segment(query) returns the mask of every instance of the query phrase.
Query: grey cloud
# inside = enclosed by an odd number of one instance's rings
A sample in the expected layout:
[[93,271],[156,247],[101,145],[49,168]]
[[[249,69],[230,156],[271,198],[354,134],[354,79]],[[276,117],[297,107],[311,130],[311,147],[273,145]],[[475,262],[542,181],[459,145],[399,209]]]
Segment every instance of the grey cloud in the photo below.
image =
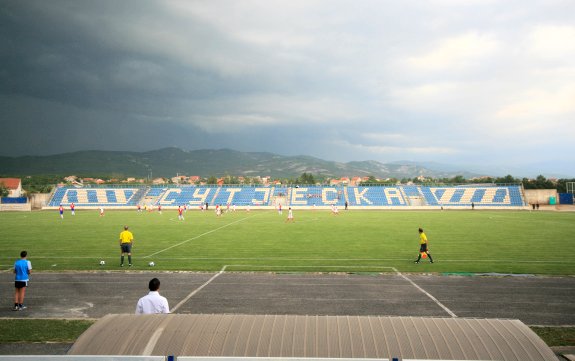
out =
[[[575,81],[569,46],[561,60],[534,50],[529,35],[539,25],[545,34],[559,34],[574,27],[569,15],[573,13],[573,2],[535,0],[506,2],[437,0],[429,2],[336,1],[270,2],[135,1],[30,0],[2,2],[0,9],[0,106],[0,126],[15,135],[0,145],[0,154],[41,154],[85,149],[146,150],[174,145],[190,149],[223,147],[254,151],[270,151],[288,155],[307,154],[333,160],[428,160],[481,165],[547,159],[571,172],[550,149],[560,149],[565,155],[574,152],[572,142],[557,144],[538,136],[536,143],[529,138],[561,126],[561,134],[573,133],[575,110],[566,100],[571,96]],[[520,134],[525,138],[521,148],[507,142],[508,134]],[[399,137],[365,137],[369,134],[395,134]]]

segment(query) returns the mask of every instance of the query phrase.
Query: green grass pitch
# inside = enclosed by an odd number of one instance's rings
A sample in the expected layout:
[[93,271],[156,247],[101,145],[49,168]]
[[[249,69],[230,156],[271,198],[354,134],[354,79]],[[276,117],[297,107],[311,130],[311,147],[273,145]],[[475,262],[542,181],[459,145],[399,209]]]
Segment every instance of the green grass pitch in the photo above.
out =
[[[123,226],[128,224],[135,237],[133,256],[134,270],[149,270],[148,262],[155,261],[154,271],[168,270],[217,271],[226,266],[228,271],[323,272],[393,272],[393,267],[401,272],[457,272],[574,275],[570,254],[574,247],[573,229],[575,213],[515,211],[341,211],[338,217],[325,210],[294,210],[295,223],[285,223],[287,212],[280,216],[274,210],[236,211],[216,217],[212,209],[204,212],[195,209],[186,212],[184,221],[178,221],[176,210],[164,210],[163,214],[128,211],[107,211],[105,217],[99,217],[97,210],[79,210],[74,217],[67,210],[62,221],[57,211],[0,213],[0,266],[4,271],[10,269],[22,250],[27,250],[35,271],[55,271],[86,270],[101,271],[120,270],[118,238]],[[436,263],[413,264],[418,252],[418,227],[423,227],[430,241],[430,249]],[[105,266],[98,265],[100,260],[107,261]]]

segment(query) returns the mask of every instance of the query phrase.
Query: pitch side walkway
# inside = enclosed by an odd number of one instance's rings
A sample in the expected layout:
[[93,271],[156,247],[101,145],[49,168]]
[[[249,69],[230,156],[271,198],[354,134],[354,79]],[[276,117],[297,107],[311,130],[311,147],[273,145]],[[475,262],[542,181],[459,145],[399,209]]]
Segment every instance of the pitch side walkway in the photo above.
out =
[[500,318],[517,318],[529,325],[575,325],[575,277],[479,277],[397,274],[393,273],[377,275],[238,273],[150,273],[132,272],[64,273],[34,273],[26,298],[28,309],[20,312],[11,311],[13,292],[13,275],[7,272],[0,273],[1,299],[0,317],[37,318],[98,318],[110,313],[133,313],[138,298],[146,294],[149,279],[156,276],[162,281],[161,293],[168,298],[171,307],[178,313],[298,314],[303,315],[375,315],[451,317],[446,309],[459,317]]

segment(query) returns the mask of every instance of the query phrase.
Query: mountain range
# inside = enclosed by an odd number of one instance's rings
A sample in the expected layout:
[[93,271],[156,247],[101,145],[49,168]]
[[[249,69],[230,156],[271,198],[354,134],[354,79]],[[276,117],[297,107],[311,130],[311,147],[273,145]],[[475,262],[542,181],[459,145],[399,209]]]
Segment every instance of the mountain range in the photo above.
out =
[[324,160],[309,156],[285,156],[263,152],[242,152],[229,149],[187,151],[172,147],[146,152],[103,151],[84,151],[44,156],[0,157],[0,176],[18,176],[48,174],[60,175],[132,177],[172,177],[178,175],[195,175],[203,177],[228,175],[252,177],[259,176],[270,176],[275,179],[296,178],[305,172],[313,174],[317,178],[332,178],[360,176],[373,176],[380,179],[391,178],[412,178],[422,175],[436,178],[453,177],[459,174],[468,179],[479,175],[437,164],[432,168],[415,162],[404,162],[382,163],[375,161],[355,161],[344,163]]

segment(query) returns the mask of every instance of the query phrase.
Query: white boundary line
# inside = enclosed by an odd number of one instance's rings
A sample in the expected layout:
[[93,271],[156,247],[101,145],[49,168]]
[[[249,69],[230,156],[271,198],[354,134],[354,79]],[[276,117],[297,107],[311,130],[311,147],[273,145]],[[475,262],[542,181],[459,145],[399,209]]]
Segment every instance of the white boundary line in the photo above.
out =
[[227,265],[224,265],[222,269],[203,284],[199,287],[197,288],[189,294],[174,307],[170,310],[170,313],[174,313],[176,311],[193,296],[205,287],[218,277],[225,272]]
[[234,224],[256,216],[257,215],[253,215],[235,221],[219,227],[201,234],[192,238],[188,239],[176,244],[151,254],[143,257],[144,258],[148,258],[168,250],[174,248],[191,241],[202,237],[206,235],[227,227]]
[[[239,257],[171,257],[167,258],[161,258],[159,259],[174,260],[220,260],[224,261],[228,260],[271,261],[363,261],[371,261],[375,262],[388,261],[407,261],[412,259],[410,258],[381,258],[377,259],[373,258],[365,259],[359,258],[355,259],[337,258],[281,258],[265,257],[261,258]],[[486,263],[512,263],[537,264],[572,264],[571,260],[529,261],[503,260],[474,260],[472,259],[446,260],[442,258],[440,262],[445,263],[475,262]],[[96,257],[34,257],[37,258],[57,259],[94,258]],[[380,267],[375,265],[372,267]],[[392,268],[390,267],[382,267],[385,268]]]
[[355,268],[383,268],[395,270],[394,267],[373,265],[373,266],[368,265],[364,266],[358,266],[352,265],[348,266],[342,265],[312,265],[308,266],[302,265],[297,266],[269,265],[259,265],[237,264],[230,264],[225,267],[250,267],[255,268],[259,267],[272,268]]
[[413,281],[393,267],[389,267],[392,268],[396,273],[396,274],[402,277],[427,296],[432,300],[445,311],[453,318],[457,318],[458,316],[449,309],[433,296],[429,293],[419,286]]
[[[243,266],[250,267],[257,267],[278,268],[278,267],[285,268],[313,267],[316,266],[282,266],[250,265],[224,265],[222,269],[203,284],[199,287],[194,290],[189,294],[175,306],[170,310],[170,313],[174,313],[176,311],[184,304],[196,294],[205,287],[222,274],[225,273],[226,267],[239,267]],[[353,268],[372,268],[372,266],[335,266],[321,266],[324,267]],[[381,268],[385,268],[394,269],[393,267],[379,266],[374,267]]]
[[199,287],[193,291],[176,305],[170,312],[173,313],[178,309],[197,293],[222,274],[225,273],[226,267],[248,267],[285,268],[307,268],[311,267],[330,268],[381,268],[392,269],[397,275],[401,277],[427,296],[446,312],[453,318],[457,318],[458,316],[433,296],[418,285],[416,283],[400,272],[395,267],[383,266],[340,266],[336,265],[316,266],[283,266],[261,265],[224,265],[222,269]]
[[[239,260],[260,261],[356,261],[367,262],[371,261],[375,262],[388,261],[407,261],[410,259],[404,258],[356,258],[352,259],[340,258],[281,258],[265,257],[261,258],[239,257],[168,257],[159,259],[167,260],[210,260],[235,261]],[[445,259],[441,258],[441,263],[459,263],[468,262],[491,263],[505,263],[540,264],[562,264],[573,263],[569,260],[547,260],[543,261],[537,260],[508,260],[504,259],[500,260],[485,260],[463,259]],[[116,256],[105,255],[107,256],[35,256],[34,259],[52,259],[56,260],[61,259],[115,259]],[[142,257],[143,258],[149,258],[155,255],[185,243],[198,238],[232,224],[231,223],[184,241],[165,249]],[[12,267],[11,263],[10,265],[3,265],[3,267]],[[4,271],[11,271],[11,268]],[[554,276],[552,275],[543,275],[546,276]],[[241,221],[244,219],[236,221],[237,222]]]
[[150,338],[146,346],[142,352],[142,354],[147,356],[151,356],[154,349],[163,332],[164,332],[164,327],[160,327],[155,330],[155,331]]

